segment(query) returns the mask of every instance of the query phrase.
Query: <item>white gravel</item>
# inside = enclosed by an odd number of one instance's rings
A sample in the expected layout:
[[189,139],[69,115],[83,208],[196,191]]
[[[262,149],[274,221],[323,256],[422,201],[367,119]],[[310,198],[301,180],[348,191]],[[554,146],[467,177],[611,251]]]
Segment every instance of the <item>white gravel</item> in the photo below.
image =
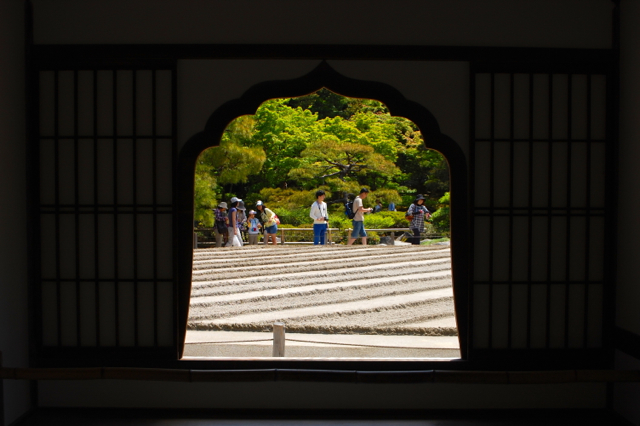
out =
[[189,330],[263,331],[269,329],[274,321],[284,321],[289,332],[315,333],[404,334],[432,336],[456,335],[450,268],[450,251],[448,247],[418,246],[330,247],[294,246],[258,247],[195,250],[193,281],[189,326]]

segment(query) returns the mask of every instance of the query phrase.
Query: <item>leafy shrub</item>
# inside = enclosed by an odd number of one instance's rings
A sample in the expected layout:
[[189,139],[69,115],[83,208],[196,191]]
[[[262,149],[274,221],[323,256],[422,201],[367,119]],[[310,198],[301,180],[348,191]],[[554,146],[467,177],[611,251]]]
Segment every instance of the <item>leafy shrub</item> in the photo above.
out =
[[[405,212],[397,211],[382,211],[372,215],[368,215],[366,219],[366,224],[370,223],[369,219],[373,217],[382,217],[387,220],[391,219],[391,224],[384,227],[395,228],[404,228],[408,227],[409,223],[405,218]],[[371,226],[372,228],[376,228],[378,226]]]
[[432,217],[433,225],[437,231],[435,233],[442,233],[448,235],[450,231],[450,195],[448,191],[445,195],[438,200],[440,204],[438,206],[439,208],[433,213]]
[[334,214],[329,217],[329,227],[334,228],[346,229],[347,228],[352,226],[352,220],[347,217],[346,215],[342,214]]
[[382,228],[389,228],[394,226],[395,220],[391,217],[386,217],[381,214],[369,214],[365,216],[365,228],[375,228],[373,229]]
[[272,207],[276,207],[282,209],[296,210],[302,208],[302,206],[310,206],[315,200],[315,190],[305,191],[301,191],[293,189],[267,188],[263,188],[259,194],[262,200],[271,208],[275,211]]
[[375,245],[379,244],[380,240],[380,237],[378,233],[374,231],[367,231],[367,245]]
[[[396,189],[386,188],[378,188],[374,191],[370,192],[368,197],[365,200],[364,205],[372,207],[376,205],[378,201],[381,201],[385,209],[391,201],[396,204],[401,203],[403,199]],[[389,185],[393,185],[390,182]]]
[[286,224],[292,227],[302,227],[302,225],[309,225],[313,222],[309,215],[311,209],[307,208],[302,208],[290,209],[279,207],[275,208],[271,208],[278,216],[280,220],[282,225]]

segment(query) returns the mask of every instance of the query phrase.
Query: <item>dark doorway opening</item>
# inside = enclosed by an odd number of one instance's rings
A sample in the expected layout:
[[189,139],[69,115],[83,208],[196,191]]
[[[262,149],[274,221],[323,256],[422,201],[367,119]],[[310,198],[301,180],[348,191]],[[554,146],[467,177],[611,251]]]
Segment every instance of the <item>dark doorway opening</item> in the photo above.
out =
[[379,99],[396,115],[406,117],[417,124],[424,136],[426,147],[442,152],[449,164],[450,172],[452,213],[451,217],[452,257],[452,271],[454,287],[454,298],[462,359],[466,357],[468,333],[468,277],[466,267],[467,249],[466,216],[466,164],[460,147],[452,140],[440,132],[437,122],[431,113],[419,104],[407,100],[397,91],[386,84],[349,79],[337,73],[324,62],[305,77],[285,82],[269,82],[258,84],[246,92],[241,98],[223,105],[210,118],[204,130],[190,139],[181,152],[179,170],[179,181],[181,213],[178,224],[180,259],[178,267],[180,271],[179,317],[181,322],[180,338],[183,342],[186,334],[192,278],[193,243],[191,238],[193,222],[194,166],[198,155],[205,149],[218,143],[228,123],[236,117],[255,112],[259,105],[267,99],[282,97],[296,97],[311,93],[323,87],[342,95],[357,98]]
[[[194,254],[190,310],[185,357],[269,357],[278,338],[276,322],[287,327],[280,337],[287,347],[280,355],[310,358],[460,358],[454,310],[449,243],[449,172],[446,160],[438,152],[426,149],[419,127],[407,119],[390,115],[387,106],[375,100],[346,98],[324,88],[304,97],[267,100],[254,115],[235,118],[225,129],[220,144],[203,151],[196,164],[195,199],[196,244]],[[344,214],[344,204],[364,187],[372,190],[362,195],[364,207],[373,211],[364,215],[368,246],[359,251],[348,245],[354,222]],[[253,207],[258,199],[279,215],[278,248],[259,244],[261,224]],[[310,217],[317,189],[322,191],[329,229],[324,247],[314,247],[313,221]],[[244,249],[232,248],[229,221],[230,214],[257,225],[242,227],[236,233],[244,242]],[[243,199],[237,211],[227,212],[236,198]],[[415,214],[415,219],[407,220],[407,213]],[[408,237],[418,231],[418,238]]]

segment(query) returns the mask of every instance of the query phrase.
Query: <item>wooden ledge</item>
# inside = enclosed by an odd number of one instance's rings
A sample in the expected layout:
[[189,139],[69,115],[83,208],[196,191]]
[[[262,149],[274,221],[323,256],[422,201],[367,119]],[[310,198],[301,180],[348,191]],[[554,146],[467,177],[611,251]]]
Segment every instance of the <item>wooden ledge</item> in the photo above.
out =
[[436,370],[388,371],[286,369],[204,370],[145,368],[124,368],[98,367],[96,368],[0,368],[0,379],[15,380],[123,380],[189,382],[261,382],[276,381],[299,382],[366,383],[442,383],[475,384],[545,384],[594,382],[592,383],[640,382],[640,370],[565,370],[543,371],[458,371]]

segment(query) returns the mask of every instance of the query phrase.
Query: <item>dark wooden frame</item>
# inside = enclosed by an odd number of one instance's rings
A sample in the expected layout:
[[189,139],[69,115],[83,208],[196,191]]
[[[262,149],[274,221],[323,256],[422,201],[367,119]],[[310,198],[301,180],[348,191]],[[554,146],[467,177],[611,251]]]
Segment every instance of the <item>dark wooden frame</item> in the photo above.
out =
[[[143,214],[153,216],[154,248],[156,244],[158,217],[171,214],[172,222],[175,218],[175,193],[170,203],[164,204],[157,203],[157,185],[156,152],[159,141],[170,145],[171,155],[172,190],[175,186],[175,171],[177,164],[177,147],[176,78],[175,61],[153,61],[145,65],[139,62],[121,63],[114,69],[93,68],[90,63],[79,67],[52,68],[45,66],[32,68],[30,91],[34,100],[33,116],[28,119],[33,123],[29,131],[30,150],[29,155],[39,159],[41,140],[54,140],[56,145],[60,139],[74,140],[74,153],[75,199],[73,203],[65,205],[58,202],[51,204],[41,204],[38,197],[40,181],[39,170],[37,166],[30,173],[29,185],[31,190],[30,211],[34,225],[30,229],[30,242],[39,248],[29,259],[34,263],[30,270],[36,283],[55,281],[59,300],[61,282],[73,282],[76,286],[76,319],[80,316],[80,298],[79,249],[79,234],[75,234],[75,279],[61,279],[59,270],[54,277],[43,277],[40,271],[39,222],[41,215],[51,214],[56,218],[56,238],[58,247],[60,230],[59,219],[62,214],[72,215],[75,219],[75,230],[79,230],[79,216],[84,215],[93,216],[96,233],[98,232],[98,215],[112,212],[114,219],[114,250],[117,245],[117,215],[127,215],[131,217],[134,234],[134,244],[136,248],[137,216]],[[152,110],[152,132],[148,135],[136,135],[136,116],[132,116],[133,135],[118,135],[116,120],[113,124],[113,135],[97,135],[97,81],[96,76],[98,71],[110,71],[115,86],[118,71],[131,73],[133,92],[132,96],[133,112],[137,101],[136,90],[136,72],[147,71],[151,72]],[[80,204],[78,197],[78,143],[80,139],[93,140],[94,147],[93,160],[95,173],[98,160],[96,145],[98,140],[114,140],[113,159],[114,179],[117,175],[116,149],[115,140],[132,139],[133,199],[131,204],[117,203],[117,185],[114,185],[113,203],[98,203],[97,178],[93,177],[94,204]],[[56,101],[53,115],[58,116],[58,74],[66,69],[73,73],[74,111],[74,129],[72,135],[60,135],[56,126],[54,135],[40,136],[38,115],[39,71],[53,71]],[[113,282],[117,306],[117,286],[122,282],[130,282],[134,289],[134,298],[140,282],[150,282],[154,284],[154,316],[153,347],[139,347],[138,329],[134,329],[135,349],[146,357],[155,358],[167,358],[167,350],[158,344],[157,312],[158,282],[170,283],[175,290],[175,271],[172,278],[158,278],[158,260],[157,251],[153,251],[153,279],[139,279],[135,260],[137,249],[133,252],[134,262],[132,278],[124,279],[119,278],[117,259],[114,263],[114,279],[96,279],[96,294],[101,281]],[[136,195],[137,185],[135,152],[137,139],[151,140],[153,147],[153,201],[149,204],[138,203]],[[80,135],[77,128],[78,104],[78,76],[81,71],[91,72],[93,76],[93,133],[89,135]],[[156,97],[157,92],[156,79],[158,70],[171,72],[171,133],[163,135],[156,131],[157,114]],[[34,359],[56,357],[56,353],[73,353],[68,347],[62,348],[60,328],[57,335],[58,347],[45,347],[42,342],[42,328],[35,329],[36,339],[31,354]],[[108,357],[113,348],[100,346],[99,323],[100,306],[96,297],[96,343],[100,350],[90,347],[74,350],[84,354],[96,353],[91,358]],[[33,292],[34,313],[31,324],[42,324],[41,308],[42,304],[40,290],[36,285]],[[94,242],[96,258],[96,278],[98,274],[98,241]],[[117,317],[115,331],[116,346],[119,346],[119,326]],[[113,110],[115,118],[117,111],[116,92],[114,88],[113,95]],[[82,341],[79,320],[76,329],[77,342]],[[134,303],[134,317],[139,316],[137,299]],[[177,324],[174,320],[172,336],[177,335]],[[59,177],[59,165],[56,159],[55,175]],[[60,301],[58,300],[57,316],[60,324]],[[172,235],[172,245],[176,246],[176,235]],[[35,160],[30,164],[38,165],[40,160]]]
[[[513,89],[513,74],[529,75],[540,74],[551,76],[556,74],[568,76],[570,82],[572,75],[585,75],[590,80],[592,75],[603,75],[606,79],[606,134],[604,140],[596,141],[588,138],[588,143],[600,142],[604,144],[606,152],[606,163],[605,208],[595,209],[591,216],[602,218],[613,230],[617,229],[617,177],[618,145],[618,68],[617,51],[611,50],[609,59],[592,63],[577,63],[567,66],[565,62],[558,63],[543,61],[479,61],[471,63],[470,83],[471,89],[470,127],[474,129],[475,111],[475,75],[483,73],[493,76],[497,74],[511,74],[511,84]],[[604,255],[603,304],[603,331],[601,348],[587,348],[585,334],[585,346],[581,349],[568,348],[565,333],[565,348],[549,348],[547,333],[547,347],[540,349],[515,349],[510,347],[506,349],[484,349],[470,348],[474,360],[497,369],[506,359],[524,368],[535,368],[539,365],[552,365],[561,368],[567,368],[577,365],[596,365],[611,367],[616,344],[613,340],[615,336],[615,287],[616,283],[615,270],[616,257],[614,244],[611,249],[607,249]],[[472,130],[470,145],[470,180],[474,175],[474,161],[476,144]],[[474,201],[474,186],[470,185],[470,218],[472,224],[477,213]],[[472,299],[476,282],[472,276],[470,280],[470,295]],[[580,215],[567,213],[567,226],[571,217]],[[531,207],[528,214],[530,218],[535,215]],[[568,296],[569,281],[564,284]],[[531,324],[527,324],[527,333],[530,333]],[[511,118],[513,121],[513,105],[511,105]],[[470,265],[474,262],[471,252]],[[619,332],[618,337],[627,335]],[[556,214],[549,211],[549,217]],[[565,317],[565,330],[568,325]],[[491,212],[483,216],[492,216]],[[587,316],[584,320],[586,329]]]
[[[567,49],[417,46],[291,45],[36,45],[28,43],[27,81],[28,95],[27,115],[30,146],[33,147],[38,122],[37,87],[37,73],[39,69],[62,70],[106,68],[149,68],[170,62],[174,70],[179,59],[327,59],[450,61],[466,61],[474,69],[500,69],[506,72],[520,70],[527,72],[552,69],[556,72],[574,72],[578,69],[608,74],[613,87],[617,87],[617,49]],[[346,96],[375,98],[387,103],[393,114],[411,118],[426,133],[429,146],[444,153],[454,170],[467,162],[458,146],[440,132],[434,119],[422,106],[405,100],[396,90],[378,83],[352,81],[336,74],[323,65],[305,77],[284,83],[287,93],[275,89],[275,83],[262,83],[251,89],[240,99],[226,104],[214,114],[202,133],[194,137],[181,152],[178,168],[179,181],[174,186],[180,198],[174,201],[180,208],[175,228],[180,251],[176,258],[181,286],[177,295],[180,302],[177,321],[186,321],[185,300],[188,300],[187,273],[190,277],[191,258],[187,259],[185,236],[188,213],[193,197],[186,194],[192,186],[193,162],[201,150],[216,143],[211,143],[229,121],[240,115],[253,113],[259,104],[270,97],[302,95],[325,86]],[[461,336],[468,336],[461,343],[465,362],[449,363],[451,369],[585,367],[611,365],[614,345],[611,338],[605,341],[605,348],[594,352],[576,351],[551,352],[527,351],[476,351],[471,354],[469,340],[468,290],[469,246],[455,241],[468,241],[461,231],[469,229],[470,219],[456,216],[452,224],[454,239],[454,273],[456,284],[456,302]],[[30,278],[30,317],[36,319],[31,324],[32,365],[130,365],[183,366],[209,368],[245,368],[245,361],[220,361],[186,362],[177,361],[181,352],[184,333],[177,330],[175,347],[169,348],[43,348],[39,339],[42,329],[39,323],[39,282],[37,257],[31,256],[33,269]],[[365,363],[316,361],[256,361],[251,364],[257,368],[284,367],[382,370],[386,369],[405,370],[428,367],[435,364],[427,360],[415,363],[391,362],[369,362]],[[612,90],[607,112],[612,140],[609,170],[614,175],[617,147],[617,94]],[[457,194],[452,203],[458,206],[467,206],[466,189],[468,185],[466,168],[462,167],[464,175],[453,173],[452,187]],[[604,308],[607,314],[605,334],[612,333],[615,289],[615,281],[606,290]],[[29,179],[30,223],[36,223],[33,206],[37,204],[37,181],[31,173]],[[607,191],[610,195],[609,216],[615,218],[616,210],[615,181],[614,177],[607,182]],[[29,237],[31,253],[39,251],[38,228],[32,226]],[[607,270],[615,271],[615,259],[608,259]],[[189,240],[192,222],[189,218]]]

